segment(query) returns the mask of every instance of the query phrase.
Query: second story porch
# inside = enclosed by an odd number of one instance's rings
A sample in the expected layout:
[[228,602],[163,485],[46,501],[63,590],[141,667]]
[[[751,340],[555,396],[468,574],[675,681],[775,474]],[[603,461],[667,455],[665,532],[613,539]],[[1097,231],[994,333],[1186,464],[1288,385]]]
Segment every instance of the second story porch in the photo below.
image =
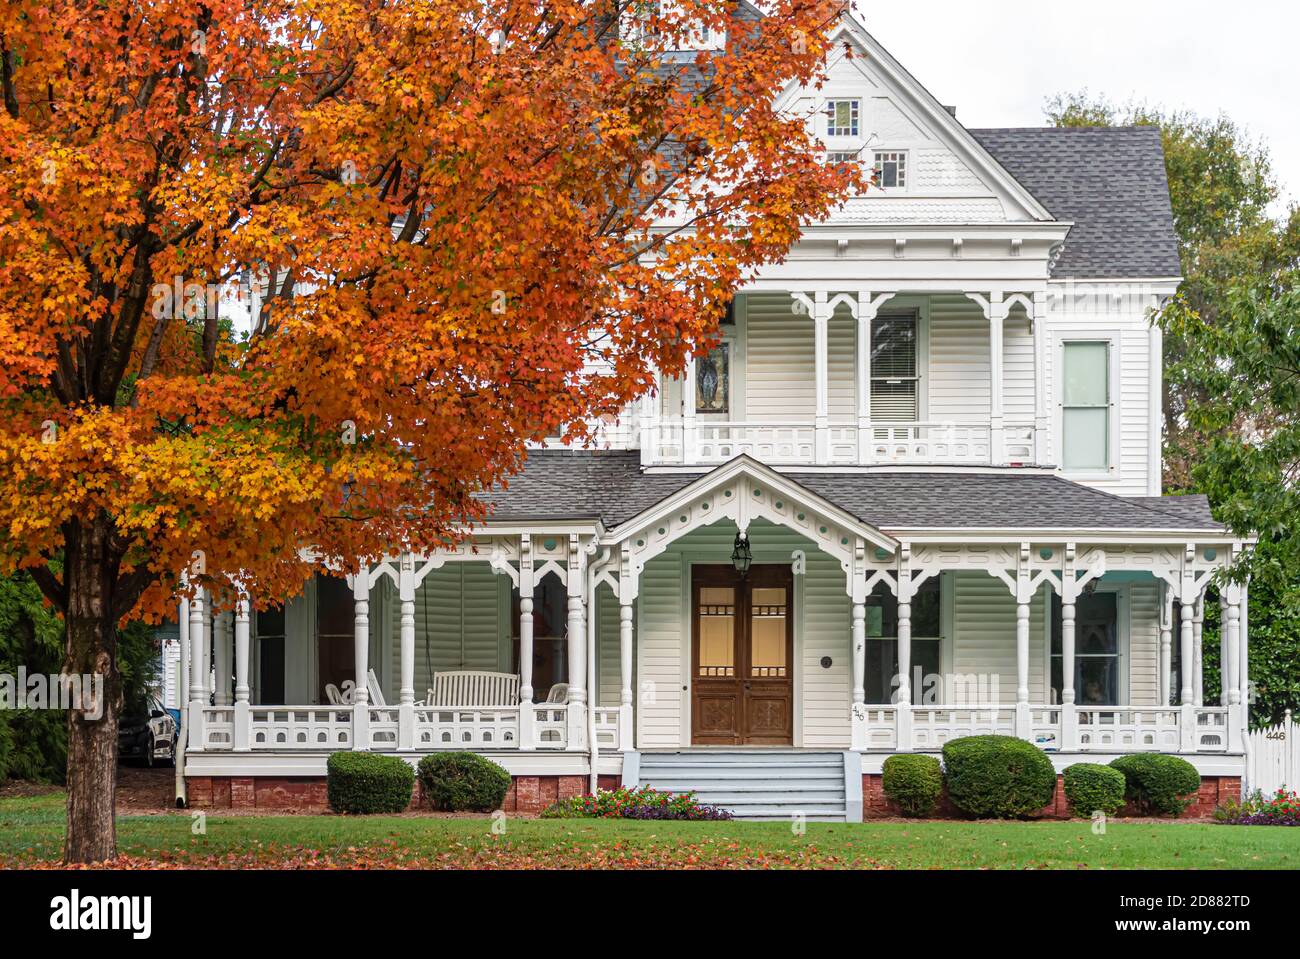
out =
[[841,293],[774,290],[741,295],[724,325],[722,342],[706,357],[692,361],[683,378],[662,382],[659,396],[641,406],[639,431],[644,465],[717,465],[743,454],[780,466],[946,465],[1033,466],[1052,464],[1045,336],[1046,292]]

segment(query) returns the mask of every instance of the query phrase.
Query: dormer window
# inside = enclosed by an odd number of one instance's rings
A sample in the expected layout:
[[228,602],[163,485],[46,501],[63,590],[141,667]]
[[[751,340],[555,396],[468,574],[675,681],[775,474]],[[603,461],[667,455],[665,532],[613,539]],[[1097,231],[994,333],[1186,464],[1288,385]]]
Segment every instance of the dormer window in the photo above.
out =
[[828,124],[827,136],[832,137],[860,137],[860,101],[855,99],[828,100],[826,112]]
[[883,189],[905,189],[907,170],[906,165],[907,155],[903,152],[876,152],[874,156],[874,172],[877,186]]

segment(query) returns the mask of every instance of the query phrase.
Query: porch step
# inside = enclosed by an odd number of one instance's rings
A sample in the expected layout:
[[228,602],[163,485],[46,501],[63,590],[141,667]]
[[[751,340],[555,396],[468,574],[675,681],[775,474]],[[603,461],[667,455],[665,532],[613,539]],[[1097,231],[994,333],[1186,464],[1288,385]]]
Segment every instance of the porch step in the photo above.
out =
[[777,750],[703,750],[684,752],[643,752],[639,759],[639,785],[674,793],[694,793],[701,803],[730,811],[735,818],[753,821],[790,821],[796,814],[811,822],[844,822],[846,818],[845,771],[843,754]]

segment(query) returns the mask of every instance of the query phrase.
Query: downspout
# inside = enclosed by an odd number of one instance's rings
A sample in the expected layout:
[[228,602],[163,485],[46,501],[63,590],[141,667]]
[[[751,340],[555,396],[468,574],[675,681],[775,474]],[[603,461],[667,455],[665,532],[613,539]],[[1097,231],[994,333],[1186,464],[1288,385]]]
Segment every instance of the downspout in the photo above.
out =
[[175,803],[177,808],[187,808],[187,794],[185,778],[185,758],[189,731],[188,712],[190,673],[190,649],[188,601],[182,597],[179,601],[178,637],[181,648],[180,653],[180,675],[178,680],[181,688],[178,692],[180,719],[180,727],[173,751],[173,762],[175,773]]
[[587,618],[587,654],[586,658],[587,678],[587,731],[589,746],[589,793],[594,796],[598,790],[598,765],[599,751],[596,733],[595,713],[597,693],[598,671],[596,659],[597,645],[597,623],[599,612],[599,605],[597,601],[597,587],[599,575],[609,567],[613,553],[612,547],[606,547],[599,558],[588,566],[587,591],[590,602]]

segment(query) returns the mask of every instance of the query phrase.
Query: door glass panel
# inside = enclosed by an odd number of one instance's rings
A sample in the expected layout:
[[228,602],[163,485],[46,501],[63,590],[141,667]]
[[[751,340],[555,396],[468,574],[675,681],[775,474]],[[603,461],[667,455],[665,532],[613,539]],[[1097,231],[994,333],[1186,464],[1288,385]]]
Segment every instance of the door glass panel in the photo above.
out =
[[788,670],[787,653],[787,631],[788,602],[787,591],[783,588],[764,588],[753,590],[751,598],[751,629],[750,672],[751,678],[785,678]]
[[699,675],[704,678],[729,678],[736,676],[735,638],[736,616],[736,591],[732,588],[705,588],[700,591],[700,608]]

